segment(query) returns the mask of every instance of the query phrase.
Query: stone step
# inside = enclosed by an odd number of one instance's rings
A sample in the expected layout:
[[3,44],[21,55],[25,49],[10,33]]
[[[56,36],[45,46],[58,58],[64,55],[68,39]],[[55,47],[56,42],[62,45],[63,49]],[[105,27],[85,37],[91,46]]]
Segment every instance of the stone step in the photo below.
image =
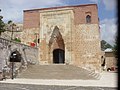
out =
[[92,71],[88,71],[90,76],[92,76],[96,79],[99,80],[101,77],[100,73],[96,73]]
[[97,76],[96,74],[95,79],[99,80],[101,77],[101,75],[97,73]]
[[28,67],[28,68],[17,76],[17,78],[22,78],[37,79],[81,79],[85,80],[92,79],[97,79],[93,77],[95,76],[90,75],[88,71],[82,68],[70,65],[31,65],[29,66]]

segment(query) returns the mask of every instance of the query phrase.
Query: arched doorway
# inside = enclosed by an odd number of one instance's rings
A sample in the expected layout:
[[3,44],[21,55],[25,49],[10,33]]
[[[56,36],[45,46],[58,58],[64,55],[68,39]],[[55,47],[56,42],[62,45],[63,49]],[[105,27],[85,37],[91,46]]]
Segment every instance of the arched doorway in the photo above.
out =
[[49,41],[49,49],[51,53],[52,57],[51,58],[51,62],[55,64],[58,63],[56,64],[61,63],[65,63],[65,46],[64,41],[62,37],[62,34],[60,32],[58,27],[56,25],[52,33],[51,37]]
[[64,63],[65,61],[65,54],[64,50],[60,49],[54,49],[53,52],[53,63]]
[[19,51],[16,50],[11,53],[9,61],[12,62],[21,62],[22,57],[21,56],[21,55]]

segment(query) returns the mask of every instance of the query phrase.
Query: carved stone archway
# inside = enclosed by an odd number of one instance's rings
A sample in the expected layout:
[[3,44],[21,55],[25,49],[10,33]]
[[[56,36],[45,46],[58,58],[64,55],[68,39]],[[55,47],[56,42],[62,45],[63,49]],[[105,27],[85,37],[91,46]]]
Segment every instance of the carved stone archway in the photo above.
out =
[[65,61],[65,48],[64,41],[58,27],[56,25],[51,35],[51,37],[49,41],[49,48],[50,56],[49,54],[50,60],[50,62],[53,63],[64,63]]

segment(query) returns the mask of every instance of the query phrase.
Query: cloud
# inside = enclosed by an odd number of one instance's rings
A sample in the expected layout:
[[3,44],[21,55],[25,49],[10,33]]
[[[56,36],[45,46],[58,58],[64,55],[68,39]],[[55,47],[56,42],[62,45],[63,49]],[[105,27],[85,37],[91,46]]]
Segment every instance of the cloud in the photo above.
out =
[[2,11],[0,13],[4,17],[3,20],[5,21],[12,20],[16,22],[16,21],[21,22],[23,17],[23,10],[37,8],[52,7],[56,6],[65,5],[65,3],[64,3],[60,0],[50,0],[52,1],[48,0],[18,0],[20,1],[16,0],[0,0],[0,8]]
[[106,10],[113,10],[117,8],[117,0],[103,0],[103,2],[105,6]]
[[101,40],[104,40],[108,42],[109,44],[114,45],[115,41],[115,39],[117,31],[117,22],[116,24],[117,20],[118,19],[113,19],[115,18],[111,19],[105,19],[100,22],[100,26],[101,36]]
[[113,10],[117,8],[117,0],[89,0],[89,1],[99,4],[104,4],[106,10]]

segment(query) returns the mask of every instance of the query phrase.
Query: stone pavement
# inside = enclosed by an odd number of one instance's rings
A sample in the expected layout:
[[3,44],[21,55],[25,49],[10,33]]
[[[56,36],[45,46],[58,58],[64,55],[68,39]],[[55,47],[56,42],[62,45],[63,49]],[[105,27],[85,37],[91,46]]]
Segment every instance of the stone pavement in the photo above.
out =
[[0,81],[0,83],[11,83],[24,84],[28,84],[43,85],[53,85],[68,86],[88,86],[103,87],[117,87],[117,73],[111,72],[104,72],[102,73],[101,74],[101,79],[99,80],[82,80],[78,79],[74,80],[76,79],[72,80],[64,80],[50,79],[23,79],[25,78],[21,79],[15,79],[13,80],[9,79],[2,81]]
[[79,67],[78,67],[71,65],[56,64],[54,65],[29,65],[28,68],[18,75],[17,78],[32,79],[50,79],[65,80],[72,80],[76,79],[77,81],[77,79],[82,80],[95,80],[100,78],[102,76],[98,73],[96,73],[92,71]]

